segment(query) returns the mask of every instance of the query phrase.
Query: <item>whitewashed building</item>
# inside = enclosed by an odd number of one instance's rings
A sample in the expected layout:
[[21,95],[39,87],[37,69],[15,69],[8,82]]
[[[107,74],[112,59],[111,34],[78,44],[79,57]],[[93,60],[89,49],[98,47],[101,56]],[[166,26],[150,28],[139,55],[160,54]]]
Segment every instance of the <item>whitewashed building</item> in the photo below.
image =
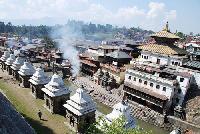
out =
[[19,78],[19,73],[18,72],[21,67],[24,63],[24,59],[20,57],[17,57],[15,61],[13,63],[11,67],[12,71],[13,78],[14,77],[17,81]]
[[52,113],[57,113],[61,114],[64,113],[65,109],[64,110],[63,104],[68,100],[70,96],[70,92],[71,92],[67,87],[66,88],[62,79],[58,74],[54,74],[51,79],[49,83],[43,86],[45,87],[41,89],[44,93],[45,105],[46,109]]
[[6,60],[10,57],[10,52],[8,51],[4,51],[4,53],[0,59],[0,60],[2,64],[2,67],[5,71],[6,69],[6,63],[5,65]]
[[66,109],[66,114],[67,124],[76,132],[80,133],[84,133],[84,132],[89,126],[91,124],[95,122],[95,116],[96,106],[94,102],[90,96],[84,91],[83,87],[77,89],[75,94],[74,95],[70,97],[70,101],[69,99],[64,106]]
[[174,107],[180,105],[182,105],[185,98],[186,94],[190,87],[193,78],[191,74],[184,72],[180,72],[175,69],[177,68],[163,67],[158,67],[150,66],[151,64],[146,65],[144,64],[135,64],[133,68],[127,70],[125,75],[124,88],[125,93],[124,94],[125,96],[128,100],[137,102],[141,104],[149,107],[154,110],[164,114],[168,111],[171,106]]
[[44,86],[45,85],[50,81],[49,77],[47,76],[42,68],[37,68],[36,71],[30,79],[29,82],[30,82],[30,86],[32,90],[32,94],[33,94],[35,98],[39,98],[43,99],[44,98],[44,94],[42,90],[41,90]]
[[26,88],[29,88],[30,87],[30,83],[29,80],[31,76],[35,73],[35,69],[30,62],[24,62],[24,65],[20,67],[19,72],[18,70],[19,75],[19,79],[22,86]]
[[110,124],[115,120],[121,117],[125,118],[125,126],[123,127],[128,128],[134,128],[136,127],[136,123],[134,118],[133,118],[131,114],[131,110],[127,103],[128,102],[121,101],[123,102],[120,102],[114,105],[113,107],[113,111],[109,114],[106,115],[105,119],[108,124]]
[[15,60],[16,59],[14,54],[10,54],[10,57],[7,59],[5,63],[6,65],[7,70],[9,75],[12,75],[12,71],[11,66]]

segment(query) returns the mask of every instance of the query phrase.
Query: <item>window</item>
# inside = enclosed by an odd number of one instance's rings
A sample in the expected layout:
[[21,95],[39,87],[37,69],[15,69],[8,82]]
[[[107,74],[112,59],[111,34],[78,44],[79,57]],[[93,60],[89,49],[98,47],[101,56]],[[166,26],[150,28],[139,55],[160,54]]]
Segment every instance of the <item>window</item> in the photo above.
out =
[[139,83],[142,83],[142,81],[143,80],[139,79]]
[[180,94],[181,93],[181,89],[178,89],[178,93]]
[[180,78],[180,82],[183,82],[184,80],[184,78]]
[[163,87],[163,91],[166,91],[166,87]]
[[175,65],[178,65],[178,62],[175,62]]
[[156,88],[159,89],[160,87],[160,85],[156,85]]
[[153,87],[153,83],[150,83],[150,86]]
[[160,64],[160,59],[157,59],[157,60],[156,64]]
[[128,79],[131,80],[131,76],[129,76]]
[[179,99],[177,97],[176,99],[176,103],[179,103]]
[[142,57],[143,59],[143,54]]
[[147,81],[144,81],[144,84],[147,85]]
[[134,76],[134,81],[136,81],[136,78]]
[[172,65],[174,65],[174,61],[172,61]]

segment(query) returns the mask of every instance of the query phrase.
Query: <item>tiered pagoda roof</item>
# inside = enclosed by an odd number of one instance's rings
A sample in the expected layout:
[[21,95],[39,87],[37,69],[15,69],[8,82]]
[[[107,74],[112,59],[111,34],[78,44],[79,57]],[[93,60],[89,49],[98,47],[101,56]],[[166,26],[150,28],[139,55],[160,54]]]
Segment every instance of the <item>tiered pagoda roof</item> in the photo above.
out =
[[142,45],[138,47],[140,49],[144,51],[147,51],[152,53],[156,53],[168,55],[186,55],[186,51],[174,45],[174,42],[180,39],[179,38],[178,36],[177,36],[173,33],[171,33],[168,27],[168,21],[167,23],[163,30],[151,35],[151,37],[155,39],[155,41],[156,42],[145,45]]
[[136,126],[134,118],[131,115],[131,110],[127,103],[126,104],[123,100],[122,102],[120,102],[114,105],[113,107],[113,111],[105,117],[107,122],[110,123],[116,119],[122,116],[124,116],[124,117],[126,121],[125,128],[134,128]]
[[91,112],[96,111],[96,106],[94,102],[90,96],[85,92],[83,88],[79,88],[75,91],[77,92],[71,97],[69,98],[71,99],[67,101],[65,105],[64,103],[64,107],[69,110],[76,115],[80,116]]
[[50,82],[44,86],[46,88],[42,88],[43,93],[44,92],[51,97],[62,96],[60,95],[69,94],[71,91],[67,88],[66,88],[62,79],[59,75],[55,74],[52,76],[52,77]]
[[181,38],[176,35],[170,32],[168,25],[168,21],[165,27],[164,27],[162,31],[156,32],[156,33],[151,35],[151,37],[157,37],[164,38],[175,39],[179,39]]
[[0,59],[1,61],[5,62],[10,56],[10,52],[8,51],[4,51],[4,53]]
[[12,65],[12,64],[15,60],[15,55],[14,54],[10,54],[10,57],[6,60],[5,64],[8,65]]
[[29,81],[33,84],[36,85],[40,85],[43,84],[41,85],[47,84],[50,80],[48,76],[46,75],[45,74],[43,69],[41,68],[37,68],[36,71],[30,79]]
[[13,63],[11,67],[13,70],[19,70],[20,68],[24,63],[24,59],[20,57],[17,57],[15,61]]
[[34,74],[35,72],[35,70],[33,66],[32,66],[30,62],[24,62],[24,63],[23,67],[22,65],[19,71],[18,72],[20,75],[25,76],[29,76]]
[[186,51],[174,45],[172,46],[167,45],[153,44],[149,44],[147,45],[139,46],[139,49],[142,49],[143,51],[147,51],[155,53],[163,54],[168,55],[179,55],[177,54],[185,55],[186,53]]

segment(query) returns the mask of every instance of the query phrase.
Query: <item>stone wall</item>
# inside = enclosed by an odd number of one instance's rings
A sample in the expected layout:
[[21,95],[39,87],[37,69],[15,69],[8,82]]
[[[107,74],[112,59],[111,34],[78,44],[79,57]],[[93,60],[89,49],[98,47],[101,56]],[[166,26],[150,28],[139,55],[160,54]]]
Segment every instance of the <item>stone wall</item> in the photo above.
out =
[[200,126],[189,123],[173,116],[168,116],[168,118],[167,116],[168,120],[170,123],[172,127],[172,129],[179,128],[181,128],[182,131],[185,131],[186,129],[194,131],[193,132],[193,134],[200,134]]
[[7,99],[0,91],[0,134],[36,134],[36,132],[34,130],[25,120],[14,108],[12,105]]

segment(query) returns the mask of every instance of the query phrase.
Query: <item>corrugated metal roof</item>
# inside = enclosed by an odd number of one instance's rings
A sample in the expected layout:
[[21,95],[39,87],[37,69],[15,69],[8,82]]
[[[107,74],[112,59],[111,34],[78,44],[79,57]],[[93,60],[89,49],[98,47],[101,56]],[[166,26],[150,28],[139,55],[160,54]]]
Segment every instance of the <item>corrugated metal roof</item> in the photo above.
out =
[[111,57],[117,59],[131,59],[132,57],[126,53],[118,50],[107,54],[106,55],[106,56]]

